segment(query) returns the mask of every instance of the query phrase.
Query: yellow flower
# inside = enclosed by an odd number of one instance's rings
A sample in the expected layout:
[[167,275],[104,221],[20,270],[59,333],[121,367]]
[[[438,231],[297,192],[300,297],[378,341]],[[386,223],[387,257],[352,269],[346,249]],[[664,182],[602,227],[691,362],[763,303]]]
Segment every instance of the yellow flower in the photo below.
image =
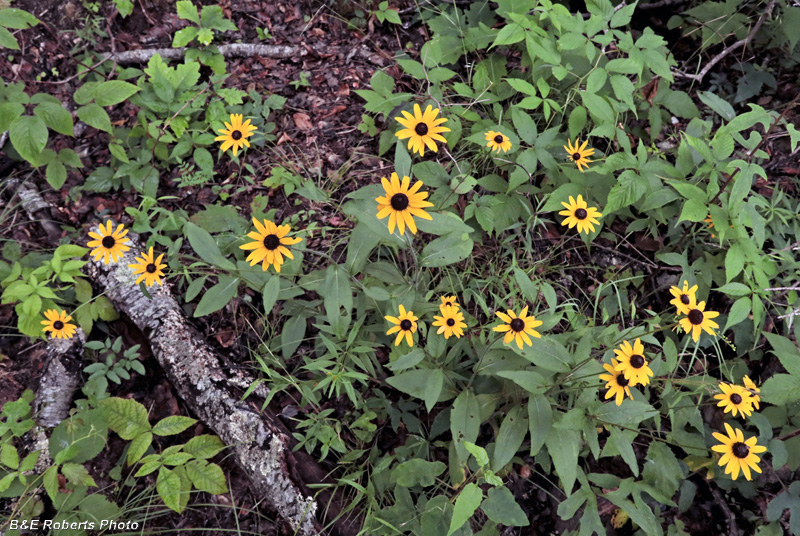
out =
[[454,294],[450,296],[440,296],[441,302],[440,309],[446,306],[451,306],[457,309],[459,308],[459,304],[457,302],[457,298]]
[[385,316],[385,319],[395,325],[387,331],[387,335],[391,335],[398,332],[394,345],[398,347],[404,336],[409,346],[413,346],[413,339],[412,335],[417,329],[417,318],[410,309],[407,313],[403,305],[399,305],[399,317]]
[[250,143],[248,142],[247,138],[252,136],[257,129],[257,127],[251,124],[251,120],[249,119],[243,122],[243,114],[230,114],[230,123],[224,122],[226,128],[217,130],[221,135],[215,138],[215,141],[221,141],[223,142],[220,148],[223,152],[229,148],[233,148],[233,156],[236,156],[239,149],[243,147],[250,147]]
[[688,314],[689,310],[695,308],[696,304],[696,292],[699,286],[695,285],[689,288],[687,281],[684,281],[682,289],[676,286],[670,287],[670,292],[674,298],[669,303],[675,306],[679,314]]
[[490,131],[485,134],[485,138],[487,142],[487,146],[491,148],[495,152],[499,153],[501,149],[504,153],[511,150],[512,144],[509,138],[500,132]]
[[435,321],[432,325],[439,328],[436,334],[444,334],[445,339],[449,339],[452,334],[459,338],[463,335],[463,329],[467,327],[467,323],[463,322],[464,318],[463,313],[460,312],[456,306],[443,306],[440,307],[441,316],[434,316]]
[[399,227],[400,235],[404,234],[406,224],[412,233],[416,235],[417,229],[413,217],[414,216],[429,220],[434,219],[423,210],[434,205],[426,200],[428,192],[417,192],[423,184],[420,180],[409,188],[410,177],[404,176],[401,183],[397,174],[393,172],[390,179],[380,178],[386,195],[376,198],[378,205],[377,219],[382,219],[389,215],[388,225],[390,233],[394,233],[395,225]]
[[740,469],[748,481],[752,480],[750,468],[759,473],[762,472],[758,465],[760,458],[755,455],[767,451],[766,447],[757,445],[757,440],[755,436],[745,440],[742,432],[738,427],[735,431],[730,425],[724,423],[728,435],[714,432],[713,437],[722,443],[711,447],[713,451],[723,453],[719,461],[719,466],[726,466],[725,474],[732,474],[732,479],[737,480]]
[[[709,230],[714,228],[714,223],[709,213],[708,217],[703,220],[706,223],[708,223],[708,228]],[[715,234],[712,232],[710,233],[712,238],[715,238]]]
[[680,319],[679,324],[687,333],[691,332],[692,338],[694,342],[698,342],[700,334],[703,330],[713,336],[717,336],[713,329],[718,329],[719,325],[710,319],[720,316],[718,312],[710,311],[704,311],[705,306],[705,302],[701,302],[694,308],[689,308],[685,318]]
[[149,248],[149,253],[143,253],[141,258],[136,258],[137,264],[129,264],[128,267],[134,270],[134,275],[142,274],[135,280],[138,285],[143,279],[147,287],[151,286],[156,282],[160,285],[162,280],[159,278],[164,276],[163,268],[168,265],[160,263],[165,255],[161,254],[158,258],[154,260],[153,246]]
[[760,390],[752,380],[746,375],[743,378],[743,382],[745,387],[751,395],[754,408],[757,410],[759,409],[760,395],[759,396]]
[[269,265],[273,265],[279,274],[284,261],[283,256],[293,259],[293,254],[286,246],[299,243],[302,238],[293,238],[286,236],[291,230],[289,224],[278,226],[270,220],[265,220],[261,223],[255,218],[251,218],[258,231],[248,233],[248,237],[256,241],[239,246],[242,250],[253,250],[246,259],[252,266],[263,261],[261,270],[266,271]]
[[55,338],[64,339],[69,339],[76,333],[76,326],[68,322],[73,318],[65,313],[65,311],[58,311],[54,309],[44,311],[44,316],[48,319],[40,322],[45,326],[42,328],[44,332],[50,331]]
[[574,146],[572,144],[570,140],[568,140],[568,145],[564,146],[563,147],[568,154],[570,159],[574,162],[580,171],[583,172],[583,167],[588,168],[588,164],[594,161],[587,158],[595,153],[593,148],[586,149],[589,140],[585,141],[579,148],[579,138],[576,138]]
[[614,349],[614,352],[617,356],[619,362],[614,368],[618,371],[622,371],[626,379],[630,380],[631,386],[640,385],[647,385],[650,381],[649,377],[655,375],[649,367],[644,355],[644,348],[639,338],[637,338],[632,346],[627,340],[622,342],[619,349]]
[[529,335],[541,339],[541,335],[534,329],[544,323],[541,321],[537,321],[534,316],[527,316],[528,306],[525,306],[522,310],[518,318],[512,310],[507,310],[507,314],[497,311],[496,314],[505,323],[501,325],[494,327],[493,331],[507,333],[504,337],[504,343],[508,344],[515,340],[519,349],[523,349],[523,342],[528,345],[533,345]]
[[752,397],[749,391],[740,386],[720,382],[719,387],[724,393],[715,395],[714,398],[721,401],[716,406],[725,408],[724,413],[732,412],[733,417],[736,417],[738,412],[745,416],[750,416],[752,412]]
[[626,393],[629,398],[633,399],[629,386],[629,380],[625,378],[624,373],[615,369],[618,364],[617,360],[612,358],[611,364],[603,364],[604,369],[610,374],[600,374],[599,377],[602,380],[607,382],[605,388],[608,390],[604,398],[608,399],[614,396],[616,397],[615,402],[617,406],[620,406],[625,397]]
[[440,110],[434,109],[429,104],[423,114],[418,104],[414,104],[414,116],[406,111],[402,111],[403,117],[394,118],[405,128],[397,132],[396,136],[401,140],[409,138],[408,147],[412,152],[417,151],[422,157],[424,154],[424,149],[426,145],[432,151],[436,153],[438,149],[434,140],[447,143],[441,133],[450,131],[450,129],[440,125],[448,120],[444,118],[435,119]]
[[96,248],[90,252],[96,262],[102,257],[104,264],[108,264],[110,258],[113,263],[118,261],[130,247],[124,244],[130,239],[124,238],[128,231],[123,224],[119,224],[116,230],[112,232],[113,228],[111,221],[107,221],[105,229],[102,223],[99,227],[100,234],[89,231],[89,236],[95,239],[87,243],[87,247]]
[[578,195],[577,201],[571,196],[569,196],[569,203],[561,202],[566,210],[559,211],[558,215],[567,216],[561,223],[563,225],[568,225],[570,229],[577,225],[578,233],[586,231],[586,235],[595,230],[594,224],[600,225],[598,218],[603,215],[594,207],[588,207],[587,203],[583,200],[582,195]]

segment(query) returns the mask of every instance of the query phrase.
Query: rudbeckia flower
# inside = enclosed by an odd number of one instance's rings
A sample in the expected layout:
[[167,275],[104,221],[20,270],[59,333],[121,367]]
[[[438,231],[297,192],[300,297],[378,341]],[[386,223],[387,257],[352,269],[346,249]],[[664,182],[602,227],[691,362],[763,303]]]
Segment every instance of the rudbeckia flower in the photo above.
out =
[[489,131],[484,135],[487,142],[487,146],[493,151],[499,153],[501,149],[504,153],[510,151],[512,144],[509,138],[500,132]]
[[711,336],[716,336],[714,329],[718,329],[719,325],[710,319],[720,316],[718,312],[710,311],[704,311],[705,307],[705,302],[701,302],[693,308],[690,307],[685,318],[680,319],[679,324],[687,333],[691,332],[693,342],[698,342],[700,334],[704,329]]
[[459,305],[457,302],[457,298],[454,294],[450,296],[440,296],[441,302],[440,308],[448,306],[456,307],[454,308],[459,309]]
[[760,395],[759,396],[760,390],[756,385],[749,377],[746,374],[743,378],[743,382],[745,387],[751,395],[754,408],[757,410],[759,409]]
[[215,138],[215,141],[221,141],[223,142],[220,148],[223,152],[229,148],[233,148],[233,156],[236,156],[239,149],[251,146],[247,139],[252,136],[257,129],[257,127],[251,124],[251,120],[249,119],[243,122],[243,114],[230,114],[230,123],[224,122],[226,128],[217,130],[221,135]]
[[95,239],[87,243],[87,247],[94,248],[90,253],[97,262],[102,256],[104,264],[108,264],[109,258],[114,263],[124,255],[124,253],[131,248],[124,244],[130,240],[124,237],[128,232],[121,223],[114,232],[112,222],[108,221],[104,229],[103,223],[99,225],[100,234],[89,231],[89,236]]
[[569,139],[567,145],[563,147],[568,154],[570,159],[574,162],[580,171],[583,172],[583,168],[589,168],[588,164],[592,162],[588,157],[594,154],[594,149],[590,148],[587,149],[588,140],[578,147],[580,142],[578,138],[576,138],[574,147]]
[[670,292],[674,298],[670,302],[677,310],[678,314],[688,314],[689,310],[695,308],[696,304],[696,292],[699,286],[695,285],[690,288],[687,281],[684,281],[682,289],[676,286],[670,287]]
[[512,310],[507,310],[507,314],[497,311],[496,314],[505,323],[501,325],[494,327],[493,331],[507,333],[504,337],[504,343],[508,344],[515,340],[519,349],[523,349],[523,344],[532,345],[532,342],[529,336],[541,338],[541,334],[534,330],[544,322],[536,320],[534,316],[527,316],[528,306],[525,306],[522,310],[518,318]]
[[557,214],[567,217],[560,223],[565,226],[568,225],[570,229],[576,226],[579,233],[584,232],[588,234],[595,231],[595,224],[599,225],[599,220],[597,219],[603,215],[594,207],[588,207],[587,203],[583,200],[582,195],[578,195],[577,200],[569,195],[569,203],[560,202],[566,208]]
[[436,119],[440,109],[433,109],[431,105],[428,105],[423,115],[418,104],[414,104],[414,116],[406,111],[402,111],[403,117],[394,118],[405,128],[397,132],[396,135],[400,140],[409,139],[408,148],[413,152],[418,152],[420,156],[424,156],[424,150],[425,146],[435,153],[438,149],[434,140],[446,142],[445,138],[440,134],[451,130],[440,125],[448,120],[445,118]]
[[449,339],[452,334],[459,338],[463,335],[463,329],[467,327],[463,314],[459,311],[457,307],[451,306],[441,306],[440,309],[441,316],[434,316],[435,321],[432,325],[439,328],[437,334],[444,334],[445,339]]
[[399,317],[385,316],[384,318],[395,325],[387,331],[387,335],[397,334],[394,345],[399,346],[404,336],[408,346],[413,346],[413,339],[412,335],[417,329],[417,323],[418,317],[414,316],[412,310],[406,311],[403,305],[399,305]]
[[406,224],[412,233],[416,235],[417,229],[413,217],[414,216],[429,220],[434,219],[423,210],[434,205],[426,200],[428,192],[417,192],[423,184],[420,180],[409,188],[410,177],[404,176],[401,183],[396,173],[391,173],[391,179],[381,178],[382,184],[386,195],[376,198],[378,209],[377,218],[382,219],[389,215],[388,225],[390,233],[394,233],[395,225],[399,227],[400,234],[404,235]]
[[614,349],[614,352],[617,356],[619,363],[615,366],[615,370],[623,372],[625,378],[629,380],[632,386],[639,385],[647,385],[650,381],[649,377],[655,375],[649,367],[646,359],[644,355],[644,347],[638,337],[632,346],[628,341],[623,341],[618,349]]
[[134,275],[142,274],[137,278],[136,283],[138,285],[143,279],[147,287],[151,286],[155,283],[161,284],[161,279],[164,275],[163,269],[168,265],[160,263],[165,255],[161,254],[157,259],[154,259],[153,247],[150,248],[148,253],[143,253],[141,258],[136,258],[137,263],[128,265],[129,268],[133,269]]
[[76,326],[68,322],[73,318],[65,313],[65,311],[58,311],[54,309],[44,311],[44,316],[48,319],[40,322],[45,326],[42,328],[44,332],[50,331],[55,338],[64,339],[69,339],[76,333]]
[[719,388],[724,392],[713,397],[721,401],[716,406],[725,408],[724,413],[732,412],[732,414],[735,418],[739,412],[744,416],[749,416],[752,412],[752,397],[749,391],[740,386],[729,384],[721,381]]
[[742,431],[738,428],[734,430],[730,425],[724,423],[728,436],[720,433],[713,433],[714,438],[722,444],[711,446],[712,450],[723,454],[719,461],[719,466],[726,466],[725,474],[732,474],[732,479],[736,480],[741,469],[747,480],[751,480],[751,468],[758,473],[762,472],[758,465],[760,458],[755,455],[767,451],[766,447],[757,445],[757,440],[755,436],[745,440]]
[[266,271],[271,264],[276,270],[279,274],[284,261],[283,256],[293,259],[293,255],[287,246],[299,243],[302,239],[287,236],[291,229],[288,224],[278,226],[271,221],[265,220],[261,223],[255,218],[251,218],[257,230],[246,235],[255,240],[238,247],[244,250],[252,250],[246,259],[253,266],[262,261],[262,270]]
[[629,380],[625,378],[624,373],[615,369],[618,364],[617,360],[612,358],[611,364],[603,364],[604,369],[610,374],[600,374],[599,377],[602,380],[607,382],[605,388],[608,390],[604,398],[608,399],[612,397],[616,397],[615,402],[619,407],[627,394],[629,398],[633,399],[630,389],[630,384]]

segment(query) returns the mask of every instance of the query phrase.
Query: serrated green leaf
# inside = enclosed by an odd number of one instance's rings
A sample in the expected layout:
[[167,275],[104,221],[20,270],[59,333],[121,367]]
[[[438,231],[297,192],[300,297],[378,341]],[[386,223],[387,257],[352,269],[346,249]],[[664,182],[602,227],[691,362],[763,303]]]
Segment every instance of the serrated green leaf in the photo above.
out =
[[43,120],[37,116],[21,116],[14,120],[9,127],[9,138],[14,148],[22,157],[33,165],[38,167],[40,154],[47,144],[48,136],[47,126]]
[[62,105],[51,102],[42,102],[34,108],[33,113],[44,121],[48,127],[60,133],[70,136],[74,136],[72,115]]
[[108,420],[108,427],[119,435],[122,439],[131,440],[140,434],[150,431],[151,427],[148,418],[146,408],[141,404],[135,400],[116,397],[111,397],[105,399],[100,402],[100,406],[106,413]]
[[153,426],[152,431],[155,435],[164,436],[175,435],[180,433],[197,422],[198,420],[183,416],[170,416],[161,420]]
[[156,485],[157,492],[168,508],[178,513],[182,513],[181,502],[181,479],[175,472],[164,467],[160,467]]
[[195,460],[185,465],[187,475],[196,489],[212,494],[220,494],[228,491],[225,475],[220,467],[216,464],[207,462],[203,460]]

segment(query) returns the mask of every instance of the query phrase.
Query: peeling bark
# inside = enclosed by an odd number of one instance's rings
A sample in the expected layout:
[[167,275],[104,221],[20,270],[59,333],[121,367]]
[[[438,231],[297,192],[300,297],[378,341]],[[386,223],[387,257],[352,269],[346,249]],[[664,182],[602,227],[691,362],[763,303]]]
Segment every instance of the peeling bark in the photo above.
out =
[[[353,47],[281,45],[235,43],[217,46],[220,52],[225,58],[240,58],[258,56],[279,59],[302,58],[312,53],[324,57],[339,55],[346,56],[346,62],[355,56],[378,65],[383,65],[383,60],[379,54],[371,51],[364,45]],[[158,54],[164,59],[176,60],[182,58],[187,48],[162,48],[160,49],[142,49],[102,54],[101,58],[112,60],[121,65],[128,65],[146,63],[153,55]]]
[[178,303],[165,286],[155,285],[149,291],[154,299],[148,299],[135,283],[136,277],[127,265],[133,263],[138,249],[135,236],[131,236],[131,248],[119,262],[109,265],[91,261],[86,266],[89,276],[96,282],[118,311],[127,315],[148,338],[154,355],[172,384],[197,417],[212,429],[235,453],[235,459],[253,484],[256,495],[262,497],[299,535],[317,535],[322,530],[316,519],[317,505],[313,498],[304,494],[298,484],[292,481],[288,470],[291,440],[276,416],[268,410],[259,413],[233,393],[241,379],[231,382],[218,357],[186,320]]

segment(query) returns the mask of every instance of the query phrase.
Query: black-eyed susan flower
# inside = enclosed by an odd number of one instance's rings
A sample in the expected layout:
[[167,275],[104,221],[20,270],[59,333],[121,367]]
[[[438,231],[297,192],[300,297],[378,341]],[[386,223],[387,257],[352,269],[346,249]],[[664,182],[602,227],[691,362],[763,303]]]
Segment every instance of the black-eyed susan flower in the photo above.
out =
[[576,138],[574,147],[568,138],[568,145],[563,146],[569,157],[582,173],[584,167],[588,169],[588,164],[592,162],[588,157],[594,154],[594,149],[588,148],[587,150],[588,140],[579,146],[580,142],[579,138]]
[[670,292],[674,298],[670,302],[677,310],[678,314],[688,314],[689,310],[696,307],[696,292],[699,286],[695,285],[689,288],[688,282],[684,280],[682,289],[676,286],[670,287]]
[[655,375],[649,367],[646,359],[644,355],[644,347],[639,338],[637,338],[632,346],[628,341],[623,341],[620,345],[619,349],[614,349],[614,353],[617,355],[618,363],[614,368],[618,371],[621,371],[630,382],[631,386],[640,385],[647,385],[650,381],[649,377]]
[[139,275],[136,281],[138,285],[143,279],[147,287],[151,286],[155,283],[161,284],[161,279],[164,275],[163,269],[167,266],[161,263],[165,254],[161,254],[156,260],[154,257],[153,247],[150,248],[148,253],[143,253],[141,258],[136,258],[137,263],[129,264],[128,267],[133,269],[134,275]]
[[406,111],[402,111],[403,117],[394,118],[405,128],[397,132],[396,136],[401,140],[408,138],[408,147],[412,152],[416,151],[423,157],[425,145],[434,152],[438,151],[435,141],[446,142],[445,138],[440,134],[451,130],[440,125],[448,120],[445,118],[436,119],[440,109],[435,109],[428,105],[423,115],[418,104],[414,104],[414,116]]
[[722,382],[718,385],[722,393],[714,396],[714,398],[719,400],[718,407],[724,407],[724,413],[732,412],[732,414],[735,418],[739,412],[744,416],[749,416],[752,412],[752,395],[743,387]]
[[243,114],[230,114],[230,123],[224,122],[226,128],[217,130],[221,135],[215,138],[215,141],[221,141],[223,142],[220,148],[223,152],[230,148],[233,148],[233,156],[236,156],[239,149],[243,147],[251,147],[247,138],[252,136],[257,129],[256,125],[252,125],[250,119],[243,122]]
[[508,344],[515,340],[519,349],[523,349],[523,344],[532,345],[532,342],[529,336],[541,338],[541,334],[534,330],[544,322],[536,320],[534,316],[527,316],[528,306],[523,308],[518,317],[511,309],[507,310],[507,314],[497,311],[496,315],[505,323],[501,325],[494,327],[493,331],[507,333],[504,337],[504,343]]
[[633,399],[630,389],[630,381],[626,379],[623,372],[616,370],[618,364],[617,360],[612,358],[611,364],[603,364],[604,369],[610,374],[600,374],[599,377],[602,380],[607,382],[605,387],[607,391],[604,398],[608,399],[612,397],[616,397],[615,402],[619,407],[627,394],[629,398]]
[[76,333],[76,326],[68,322],[73,318],[63,310],[61,311],[52,309],[44,311],[44,316],[48,319],[40,323],[45,326],[42,328],[44,332],[50,331],[53,337],[61,339],[69,339]]
[[449,296],[440,296],[441,302],[440,308],[448,306],[454,307],[457,309],[460,307],[457,301],[457,297],[454,295]]
[[88,242],[87,247],[94,248],[90,253],[97,262],[102,256],[104,264],[108,264],[109,258],[114,264],[131,248],[125,244],[130,240],[124,236],[128,233],[123,224],[119,224],[115,231],[113,228],[112,221],[108,221],[105,228],[102,222],[99,226],[99,234],[91,231],[87,234],[94,240]]
[[463,335],[463,329],[467,327],[462,313],[454,306],[443,306],[439,308],[442,316],[434,316],[435,321],[432,325],[439,328],[436,334],[444,334],[445,339],[449,339],[452,334],[459,338]]
[[760,390],[756,385],[749,377],[746,374],[743,378],[743,382],[745,387],[751,395],[754,408],[757,410],[759,409],[760,395],[759,396]]
[[587,203],[583,200],[582,195],[578,195],[577,200],[569,195],[569,203],[560,202],[566,208],[557,214],[567,217],[560,224],[568,225],[570,229],[576,226],[579,233],[584,232],[594,232],[595,228],[595,224],[599,225],[599,220],[597,219],[603,215],[594,207],[588,207]]
[[741,470],[747,480],[751,480],[751,468],[758,473],[762,472],[758,465],[760,458],[756,455],[767,451],[766,447],[757,445],[757,440],[755,436],[745,440],[742,431],[738,428],[734,430],[730,425],[724,423],[728,436],[720,433],[713,433],[714,438],[722,444],[711,446],[712,450],[723,454],[719,461],[719,466],[726,466],[724,474],[732,474],[732,479],[736,480]]
[[385,319],[395,325],[387,331],[387,335],[397,334],[394,345],[399,346],[404,336],[408,346],[413,346],[413,338],[412,334],[417,331],[417,323],[418,317],[415,316],[411,310],[406,311],[403,305],[399,305],[399,317],[385,316]]
[[283,257],[294,258],[292,253],[286,246],[298,244],[302,239],[298,237],[293,238],[286,235],[292,230],[288,224],[278,226],[270,220],[265,220],[261,223],[255,218],[251,218],[257,231],[248,233],[248,237],[256,241],[239,246],[242,250],[252,250],[246,259],[253,266],[262,261],[262,270],[266,271],[271,264],[276,270],[279,274],[284,261]]
[[389,215],[388,225],[390,233],[394,233],[395,225],[399,228],[400,235],[404,235],[406,224],[414,235],[417,231],[413,216],[429,220],[434,219],[423,210],[434,205],[426,200],[428,193],[418,191],[423,184],[420,180],[409,188],[410,177],[404,176],[401,183],[397,174],[393,172],[390,180],[384,177],[380,178],[386,195],[376,198],[378,206],[377,218],[382,219]]
[[691,332],[692,340],[696,343],[699,339],[700,333],[704,330],[712,336],[717,336],[713,329],[718,329],[719,325],[710,319],[720,316],[718,312],[710,311],[705,311],[705,302],[700,302],[693,308],[690,307],[685,318],[680,319],[679,323],[682,329],[688,333]]
[[487,142],[487,146],[493,151],[499,153],[501,149],[504,153],[510,151],[512,144],[509,138],[500,132],[490,131],[485,134],[485,138]]

